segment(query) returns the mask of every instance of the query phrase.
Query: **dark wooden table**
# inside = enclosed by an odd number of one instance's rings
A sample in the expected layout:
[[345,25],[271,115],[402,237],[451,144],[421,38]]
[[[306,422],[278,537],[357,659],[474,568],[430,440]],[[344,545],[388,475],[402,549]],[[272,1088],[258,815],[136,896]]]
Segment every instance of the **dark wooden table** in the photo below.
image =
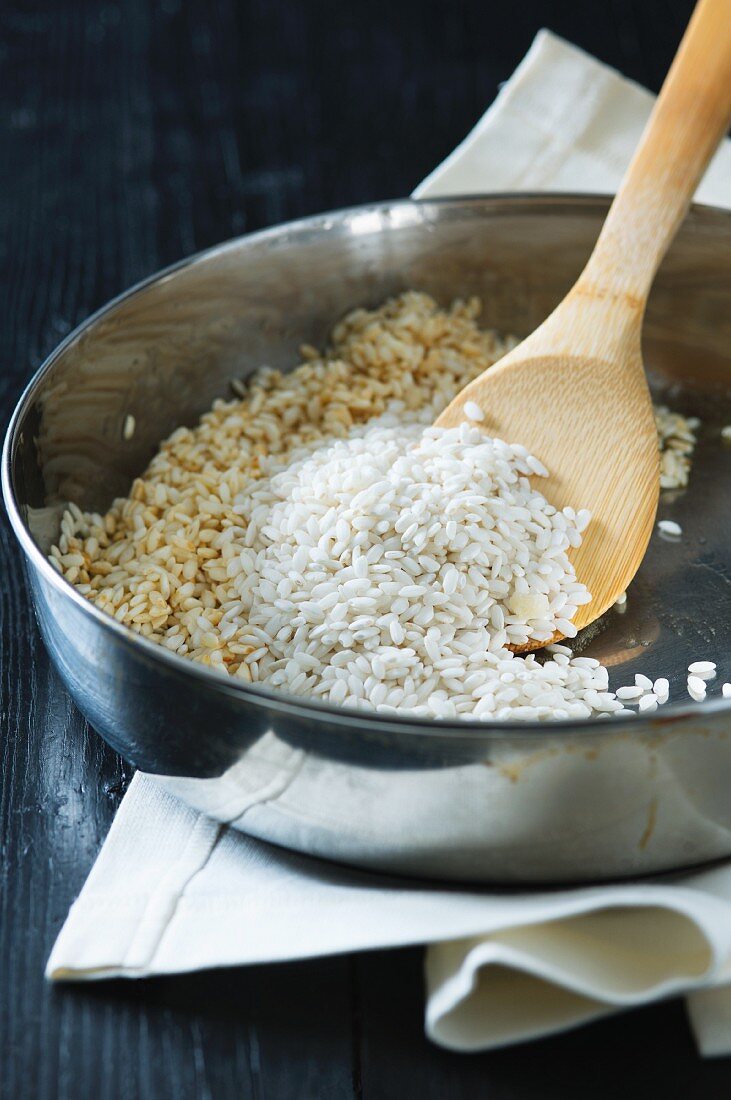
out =
[[[64,335],[103,302],[143,276],[197,249],[270,223],[352,203],[406,194],[464,136],[521,58],[543,23],[657,90],[692,7],[690,0],[557,0],[495,6],[487,0],[298,0],[5,0],[0,21],[0,429],[31,372]],[[51,989],[41,975],[51,944],[103,841],[131,773],[87,726],[50,668],[29,607],[19,555],[3,515],[0,522],[0,1095],[4,1099],[194,1098],[489,1097],[498,1100],[618,1096],[727,1097],[731,1091],[731,1061],[701,1062],[695,1055],[680,1002],[617,1017],[562,1037],[494,1054],[460,1057],[430,1046],[423,1037],[421,952],[412,950],[152,980]]]

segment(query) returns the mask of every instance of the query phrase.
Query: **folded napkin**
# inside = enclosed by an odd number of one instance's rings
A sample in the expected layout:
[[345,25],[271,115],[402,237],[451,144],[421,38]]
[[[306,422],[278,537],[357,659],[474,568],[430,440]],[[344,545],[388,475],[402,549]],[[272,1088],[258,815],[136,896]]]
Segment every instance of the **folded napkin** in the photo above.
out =
[[[459,1051],[486,1049],[565,1029],[610,1012],[684,992],[700,1050],[707,1055],[731,1053],[731,866],[654,881],[555,891],[466,889],[399,880],[328,864],[266,845],[194,811],[176,797],[182,782],[137,774],[133,780],[94,867],[55,944],[46,971],[51,979],[132,977],[426,943],[426,1033],[436,1042]],[[573,47],[542,30],[518,69],[468,138],[416,191],[417,196],[515,190],[614,191],[651,108],[651,95]],[[731,207],[731,148],[728,141],[717,155],[698,193],[701,200]]]
[[[611,193],[615,192],[655,102],[650,92],[545,29],[538,33],[528,53],[469,135],[413,192],[416,198],[518,191],[545,191]],[[694,198],[697,202],[731,207],[731,141],[726,140],[716,153]]]

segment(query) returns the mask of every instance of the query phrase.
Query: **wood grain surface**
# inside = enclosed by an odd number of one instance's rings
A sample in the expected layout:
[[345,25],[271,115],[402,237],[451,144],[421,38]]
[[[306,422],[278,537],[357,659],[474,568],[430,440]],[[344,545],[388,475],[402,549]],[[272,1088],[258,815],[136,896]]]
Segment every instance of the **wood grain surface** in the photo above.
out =
[[[0,18],[0,430],[31,371],[70,329],[128,284],[196,249],[269,223],[341,205],[405,194],[464,136],[527,49],[536,30],[545,24],[657,90],[691,11],[690,0],[610,0],[600,5],[571,0],[502,5],[475,2],[279,0],[5,0]],[[423,1038],[421,952],[412,950],[150,980],[51,989],[41,976],[50,946],[98,851],[131,773],[87,727],[50,669],[26,596],[20,558],[4,517],[0,516],[0,1095],[3,1100],[124,1100],[263,1098],[479,1098],[518,1100],[623,1096],[727,1097],[731,1091],[731,1062],[697,1060],[679,1001],[628,1014],[561,1037],[491,1055],[461,1057],[432,1047]]]

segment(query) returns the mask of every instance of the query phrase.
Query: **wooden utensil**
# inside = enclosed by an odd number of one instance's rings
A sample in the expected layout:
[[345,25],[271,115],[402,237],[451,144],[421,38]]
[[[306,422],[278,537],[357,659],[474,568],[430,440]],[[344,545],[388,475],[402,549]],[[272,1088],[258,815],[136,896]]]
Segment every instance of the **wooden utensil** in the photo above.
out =
[[[593,516],[580,548],[571,553],[578,579],[588,587],[593,599],[578,610],[573,623],[579,629],[599,617],[625,591],[642,561],[652,531],[659,494],[658,443],[651,401],[643,367],[640,339],[646,301],[658,267],[683,218],[707,164],[728,127],[731,114],[731,0],[700,0],[695,10],[636,151],[609,212],[593,252],[577,283],[545,322],[523,342],[463,390],[437,419],[438,426],[453,427],[465,420],[464,403],[474,400],[484,412],[483,428],[492,435],[523,444],[545,464],[551,475],[539,483],[540,490],[555,507],[589,508]],[[537,642],[516,649],[539,648]]]

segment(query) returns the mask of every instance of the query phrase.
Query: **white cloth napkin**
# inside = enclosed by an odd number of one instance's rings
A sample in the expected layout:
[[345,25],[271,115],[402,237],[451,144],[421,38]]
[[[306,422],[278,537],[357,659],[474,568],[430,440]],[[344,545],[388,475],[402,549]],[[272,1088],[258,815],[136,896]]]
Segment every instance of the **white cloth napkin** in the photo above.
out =
[[[731,1053],[731,866],[659,881],[552,891],[499,891],[412,883],[331,865],[273,848],[191,810],[169,792],[180,784],[139,774],[133,780],[96,863],[55,944],[46,969],[50,979],[132,977],[426,943],[426,1033],[436,1042],[459,1051],[486,1049],[565,1029],[623,1008],[684,992],[700,1050],[707,1055]],[[530,189],[613,191],[651,109],[651,95],[573,47],[543,30],[497,100],[454,154],[417,189],[416,196]],[[706,201],[731,207],[731,145],[727,142],[711,166],[698,195]]]
[[[547,30],[539,31],[528,53],[469,135],[413,192],[416,198],[515,191],[541,191],[614,193],[639,139],[655,100],[648,91]],[[714,157],[695,196],[697,202],[731,207],[731,141],[726,139]]]

